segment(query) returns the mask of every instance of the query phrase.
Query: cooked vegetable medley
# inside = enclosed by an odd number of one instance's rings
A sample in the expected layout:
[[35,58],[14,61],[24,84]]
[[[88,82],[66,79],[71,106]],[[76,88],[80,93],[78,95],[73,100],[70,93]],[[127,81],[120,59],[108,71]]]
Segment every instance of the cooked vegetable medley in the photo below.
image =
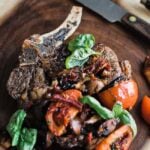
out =
[[[53,73],[48,71],[50,70],[42,64],[42,62],[32,65],[21,66],[13,71],[8,82],[8,89],[10,94],[17,99],[20,107],[12,116],[6,128],[9,135],[9,139],[11,139],[11,147],[17,148],[18,150],[49,149],[69,149],[106,150],[106,148],[112,150],[127,150],[137,133],[137,127],[135,121],[129,111],[125,110],[125,108],[131,109],[134,105],[137,99],[138,89],[135,81],[133,80],[130,62],[127,60],[120,62],[113,50],[101,44],[95,44],[95,37],[91,34],[79,34],[64,47],[60,48],[60,52],[62,56],[63,66],[59,71],[54,69]],[[14,80],[17,84],[16,77],[20,78],[25,87],[19,82],[19,87],[23,89],[22,91],[18,91],[12,88]],[[37,60],[39,60],[37,55]]]

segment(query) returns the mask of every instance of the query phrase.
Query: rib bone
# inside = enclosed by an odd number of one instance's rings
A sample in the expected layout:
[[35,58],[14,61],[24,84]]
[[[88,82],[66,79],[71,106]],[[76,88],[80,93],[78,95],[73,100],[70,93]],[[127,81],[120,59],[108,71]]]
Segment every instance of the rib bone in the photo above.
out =
[[[70,37],[77,28],[79,25],[81,21],[82,12],[82,8],[81,7],[73,6],[70,13],[69,14],[65,21],[56,29],[48,33],[46,33],[42,35],[32,35],[30,39],[26,39],[23,44],[22,55],[20,58],[20,66],[35,64],[39,61],[42,63],[44,68],[50,68],[52,63],[56,61],[56,59],[60,52],[57,51],[61,46],[64,40],[65,40]],[[33,57],[28,57],[29,52],[30,54],[32,53]],[[33,59],[33,60],[28,59],[30,58]],[[28,51],[31,49],[31,52]],[[59,59],[58,61],[60,61]]]
[[59,36],[56,38],[63,36],[63,39],[61,39],[58,41],[58,45],[62,43],[65,40],[73,34],[78,27],[81,21],[82,13],[82,7],[73,6],[70,13],[63,23],[56,29],[48,33],[46,33],[44,34],[39,37],[40,41],[40,43],[41,45],[44,41],[44,39],[52,37],[55,35]]

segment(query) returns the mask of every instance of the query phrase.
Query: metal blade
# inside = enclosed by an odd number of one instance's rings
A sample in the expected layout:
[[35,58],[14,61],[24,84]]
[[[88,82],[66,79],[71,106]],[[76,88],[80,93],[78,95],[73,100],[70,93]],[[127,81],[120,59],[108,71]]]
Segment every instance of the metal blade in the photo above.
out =
[[123,16],[127,13],[124,9],[120,7],[116,4],[110,0],[75,0],[78,2],[82,4],[92,10],[97,13],[110,22],[113,22],[111,23],[118,21],[120,21]]

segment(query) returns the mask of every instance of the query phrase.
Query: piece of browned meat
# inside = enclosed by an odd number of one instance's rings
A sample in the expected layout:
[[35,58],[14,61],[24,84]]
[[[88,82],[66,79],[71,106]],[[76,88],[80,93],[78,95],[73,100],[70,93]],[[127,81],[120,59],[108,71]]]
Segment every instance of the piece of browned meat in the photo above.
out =
[[30,87],[30,83],[33,77],[35,71],[35,67],[31,65],[32,66],[27,66],[15,68],[11,73],[7,83],[7,88],[10,95],[15,99],[21,98],[21,96],[24,100],[24,97],[27,97],[27,94]]
[[[15,99],[21,99],[25,101],[23,102],[39,99],[43,98],[42,97],[46,92],[48,87],[45,78],[46,74],[49,77],[55,76],[58,72],[64,69],[64,63],[65,59],[68,54],[68,51],[64,50],[67,48],[63,44],[64,41],[73,34],[73,33],[78,27],[80,23],[82,14],[82,8],[80,7],[73,6],[71,10],[71,11],[66,19],[59,27],[52,31],[48,33],[41,35],[36,34],[25,40],[22,47],[22,52],[20,56],[19,57],[19,61],[18,68],[14,69],[11,74],[8,80],[7,87],[9,94]],[[39,80],[40,76],[42,78]]]
[[23,45],[23,49],[22,54],[19,58],[20,62],[19,67],[14,69],[11,73],[11,74],[8,80],[7,87],[9,94],[15,99],[31,100],[34,100],[39,99],[46,93],[47,89],[47,85],[45,77],[47,75],[50,79],[50,77],[54,76],[65,67],[65,64],[64,64],[66,56],[68,55],[68,51],[64,48],[67,46],[62,45],[58,48],[57,49],[53,49],[47,58],[48,61],[43,61],[42,63],[41,57],[38,56],[35,46],[33,49],[32,41],[26,40]]
[[103,140],[103,138],[107,136],[113,132],[114,131],[115,131],[119,123],[119,120],[117,119],[110,119],[108,120],[107,120],[101,124],[100,125],[96,132],[97,133],[97,137],[95,137],[90,141],[92,142],[88,143],[87,148],[89,150],[94,150],[96,145],[102,140]]
[[80,90],[90,95],[97,93],[105,87],[114,81],[120,79],[128,79],[132,77],[132,71],[130,61],[126,60],[119,62],[117,56],[114,51],[110,48],[102,44],[97,44],[92,48],[95,50],[101,53],[101,55],[93,56],[91,56],[87,63],[81,68],[77,67],[67,70],[66,69],[60,72],[57,76],[58,83],[61,87],[62,89],[75,88]]
[[111,119],[109,120],[108,120],[101,124],[97,132],[97,133],[99,137],[104,136],[106,136],[113,132],[116,128],[119,123],[119,120],[117,119]]
[[49,88],[48,83],[46,79],[45,74],[43,68],[37,67],[35,71],[34,75],[31,82],[30,83],[30,90],[28,91],[30,99],[33,101],[34,100],[39,100],[44,96],[48,89]]
[[45,78],[45,75],[43,69],[39,67],[35,67],[34,65],[30,65],[28,66],[24,66],[16,68],[11,72],[11,74],[7,83],[7,88],[10,95],[15,99],[19,99],[23,102],[31,101],[36,100],[37,100],[41,99],[43,95],[47,92],[48,87],[47,82]]
[[143,72],[149,84],[150,84],[150,56],[147,56],[145,59],[144,65],[144,69]]
[[[130,78],[131,76],[132,71],[130,62],[127,60],[126,60],[119,62],[118,58],[115,52],[110,48],[102,44],[97,44],[94,46],[94,50],[101,52],[101,57],[106,60],[107,60],[107,61],[110,66],[109,73],[109,77],[103,80],[106,84],[108,84],[112,81],[120,76],[127,76],[125,77]],[[105,71],[104,69],[102,74],[104,73],[105,75]]]
[[81,7],[73,6],[68,16],[65,20],[59,27],[52,31],[48,33],[42,34],[44,35],[39,35],[37,34],[33,35],[29,38],[24,41],[22,50],[22,54],[20,57],[20,66],[28,65],[35,64],[33,65],[40,64],[44,71],[48,71],[48,73],[50,77],[54,75],[64,67],[64,60],[68,54],[68,51],[65,51],[65,47],[63,44],[65,40],[71,36],[78,27],[81,21],[82,13],[82,9]]
[[121,61],[120,64],[121,69],[123,74],[125,77],[125,78],[129,79],[132,78],[132,70],[130,62],[127,60],[123,60],[125,61]]
[[[35,37],[30,39],[26,39],[23,44],[22,50],[22,54],[19,56],[20,64],[19,64],[20,66],[35,65],[41,66],[44,70],[49,76],[50,77],[54,76],[65,67],[64,62],[65,62],[65,58],[69,55],[69,51],[66,50],[66,45],[63,45],[63,44],[57,47],[56,48],[53,42],[54,40],[56,43],[57,39],[47,39],[47,42],[45,41],[41,44],[35,39],[37,35],[32,37]],[[49,44],[48,42],[49,40]]]

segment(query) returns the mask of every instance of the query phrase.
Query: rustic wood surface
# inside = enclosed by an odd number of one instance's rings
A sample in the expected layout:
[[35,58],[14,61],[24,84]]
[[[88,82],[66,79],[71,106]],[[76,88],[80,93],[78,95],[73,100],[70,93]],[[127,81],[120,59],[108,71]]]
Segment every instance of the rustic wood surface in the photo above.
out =
[[[73,5],[80,5],[72,0],[25,0],[20,6],[13,16],[3,24],[0,28],[0,128],[4,127],[8,121],[11,114],[15,111],[16,107],[16,102],[8,94],[6,88],[6,82],[12,69],[13,69],[16,64],[18,60],[17,59],[20,52],[22,43],[24,39],[35,33],[44,33],[55,29],[58,25],[62,23]],[[150,90],[142,75],[142,63],[146,55],[150,54],[150,42],[145,39],[139,35],[124,27],[120,24],[111,24],[106,21],[99,16],[84,7],[82,21],[80,26],[74,35],[81,33],[91,33],[95,35],[97,41],[105,44],[112,48],[117,54],[120,60],[125,59],[130,60],[133,68],[133,73],[134,77],[138,83],[139,87],[139,97],[138,102],[136,106],[132,112],[138,126],[138,134],[133,143],[130,149],[133,150],[140,150],[145,140],[150,134],[148,126],[144,122],[140,115],[140,103],[142,98],[144,94],[149,94]]]
[[2,25],[4,21],[10,17],[15,11],[19,6],[19,4],[24,0],[12,0],[14,1],[10,0],[0,0],[0,25]]

